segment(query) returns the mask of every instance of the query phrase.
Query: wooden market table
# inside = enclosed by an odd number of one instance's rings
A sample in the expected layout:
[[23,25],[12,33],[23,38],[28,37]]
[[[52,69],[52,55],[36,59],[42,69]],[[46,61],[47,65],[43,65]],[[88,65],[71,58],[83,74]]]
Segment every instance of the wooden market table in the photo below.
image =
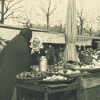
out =
[[[77,75],[78,78],[76,79],[78,80],[73,83],[69,84],[23,84],[15,83],[15,84],[17,91],[17,100],[100,100],[100,72],[96,72],[98,73],[89,73]],[[71,92],[72,91],[74,92]]]
[[[16,88],[17,92],[16,91],[17,95],[17,100],[38,100],[36,99],[43,100],[54,100],[52,99],[56,100],[57,99],[58,100],[67,100],[63,98],[69,93],[69,91],[75,90],[74,95],[75,96],[73,100],[79,100],[78,96],[79,92],[78,94],[79,85],[78,83],[70,84],[21,84],[15,83]],[[49,96],[51,95],[49,94],[54,94],[54,96],[56,96],[56,99],[53,98],[55,97]],[[39,92],[41,94],[42,92],[42,97],[40,94],[39,96]],[[62,92],[62,94],[60,97],[60,93]],[[69,100],[71,100],[70,97]]]

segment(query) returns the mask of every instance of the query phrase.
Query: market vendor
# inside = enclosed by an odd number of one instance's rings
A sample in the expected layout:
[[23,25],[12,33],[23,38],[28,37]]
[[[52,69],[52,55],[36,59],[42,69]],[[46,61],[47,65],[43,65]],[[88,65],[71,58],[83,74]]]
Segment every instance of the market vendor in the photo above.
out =
[[32,65],[39,65],[39,61],[38,61],[41,56],[46,56],[45,51],[42,44],[42,40],[40,36],[36,36],[32,38],[30,42],[31,42],[30,49],[31,47],[31,53],[32,61]]
[[14,82],[15,76],[23,71],[28,71],[29,68],[31,63],[31,54],[29,48],[29,42],[32,37],[32,32],[29,28],[25,28],[21,30],[19,34],[14,37],[3,49],[0,54],[0,100],[11,100],[13,95],[14,89]]

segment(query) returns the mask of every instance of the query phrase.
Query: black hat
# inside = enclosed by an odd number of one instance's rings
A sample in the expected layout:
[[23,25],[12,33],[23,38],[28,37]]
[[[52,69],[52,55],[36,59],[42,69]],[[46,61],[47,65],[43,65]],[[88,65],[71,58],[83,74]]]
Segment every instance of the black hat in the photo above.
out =
[[20,35],[21,35],[25,38],[28,43],[32,37],[32,31],[28,28],[24,28],[20,31]]

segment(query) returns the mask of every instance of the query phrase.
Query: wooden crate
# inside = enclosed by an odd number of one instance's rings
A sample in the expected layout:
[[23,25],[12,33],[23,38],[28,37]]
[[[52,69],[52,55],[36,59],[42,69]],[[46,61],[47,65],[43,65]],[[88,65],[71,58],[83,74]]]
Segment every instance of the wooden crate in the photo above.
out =
[[79,96],[79,100],[100,100],[100,74],[99,76],[100,72],[99,74],[92,74],[92,76],[88,76],[82,77],[80,79],[80,87]]

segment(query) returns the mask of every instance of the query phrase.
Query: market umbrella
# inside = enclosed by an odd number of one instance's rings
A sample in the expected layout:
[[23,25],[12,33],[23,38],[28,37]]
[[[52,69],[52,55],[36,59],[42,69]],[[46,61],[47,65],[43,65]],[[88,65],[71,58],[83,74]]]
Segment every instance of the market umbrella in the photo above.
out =
[[79,61],[78,56],[75,45],[77,35],[77,31],[76,18],[76,9],[75,0],[69,0],[68,3],[67,11],[66,24],[65,31],[66,29],[65,33],[65,37],[66,43],[64,54],[64,61],[65,63],[70,60],[74,61],[78,61],[78,59]]

